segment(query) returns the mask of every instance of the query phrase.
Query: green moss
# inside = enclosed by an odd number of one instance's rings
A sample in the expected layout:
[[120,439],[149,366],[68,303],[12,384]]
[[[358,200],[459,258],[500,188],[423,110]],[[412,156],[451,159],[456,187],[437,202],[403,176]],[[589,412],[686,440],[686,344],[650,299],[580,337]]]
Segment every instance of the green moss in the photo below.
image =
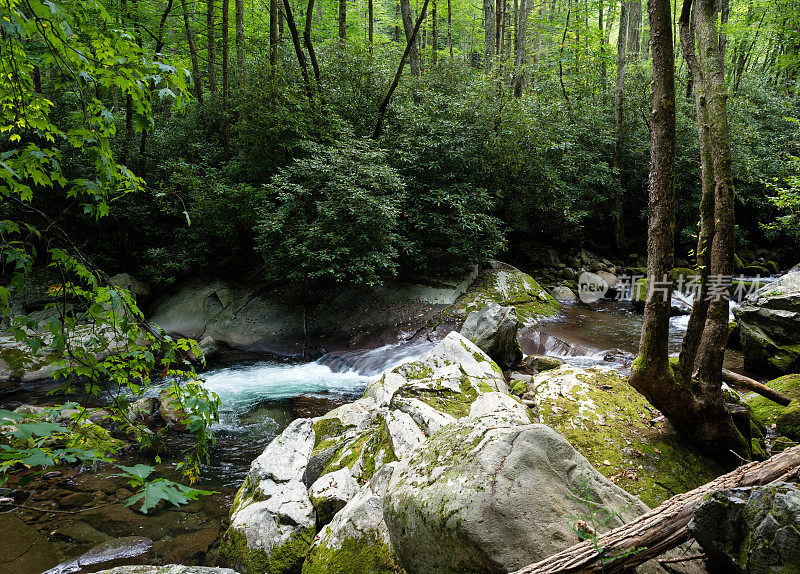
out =
[[374,434],[366,444],[363,453],[363,467],[362,478],[363,482],[368,481],[380,467],[391,462],[398,460],[394,450],[386,421],[382,419],[380,424]]
[[795,399],[779,413],[776,419],[776,426],[778,433],[796,441],[800,439],[800,399]]
[[[745,396],[745,402],[748,404],[755,419],[763,425],[768,427],[775,422],[778,416],[784,408],[772,401],[754,393],[751,393]],[[796,399],[800,398],[800,374],[784,375],[765,384],[766,385],[785,394],[792,399]]]
[[320,452],[334,445],[345,432],[346,428],[338,418],[332,417],[320,419],[311,424],[315,433],[315,438],[314,453]]
[[30,371],[35,371],[52,364],[62,358],[54,353],[45,353],[45,349],[36,354],[29,353],[17,347],[0,347],[0,360],[6,363],[13,377],[20,378]]
[[329,548],[323,545],[314,546],[303,565],[302,574],[394,574],[403,572],[390,547],[373,535],[363,539],[345,539],[340,548]]
[[567,396],[549,397],[538,400],[541,421],[551,426],[567,438],[599,471],[625,490],[639,497],[650,506],[657,506],[675,494],[693,489],[712,480],[724,472],[714,462],[704,457],[664,423],[650,425],[657,411],[617,373],[612,371],[590,370],[588,375],[576,375],[586,386],[576,385]]
[[431,377],[433,374],[433,369],[429,366],[416,361],[415,362],[407,363],[399,366],[394,369],[393,372],[400,375],[409,380],[422,380]]
[[511,386],[510,390],[513,395],[520,397],[526,393],[528,389],[528,383],[524,381],[520,380],[515,380]]
[[303,561],[314,539],[315,529],[310,527],[292,535],[286,543],[274,548],[268,553],[262,550],[248,547],[245,535],[237,530],[229,529],[224,536],[220,544],[219,555],[221,563],[226,564],[245,574],[293,574],[300,571]]

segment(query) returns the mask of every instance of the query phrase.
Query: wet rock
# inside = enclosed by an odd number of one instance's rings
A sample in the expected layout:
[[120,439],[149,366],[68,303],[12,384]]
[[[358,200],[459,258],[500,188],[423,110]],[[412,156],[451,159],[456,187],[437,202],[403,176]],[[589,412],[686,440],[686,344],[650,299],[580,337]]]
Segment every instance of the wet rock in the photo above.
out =
[[122,566],[100,572],[99,574],[238,574],[233,570],[225,568],[198,566],[190,566],[171,564],[163,566]]
[[715,565],[721,571],[737,574],[772,574],[778,572],[800,572],[800,487],[786,483],[779,483],[774,485],[748,488],[737,488],[713,492],[698,505],[688,526],[689,530]]
[[184,415],[183,409],[177,398],[171,394],[170,389],[166,388],[159,393],[158,400],[158,412],[161,418],[166,425],[176,430],[182,430],[186,427],[182,422]]
[[125,565],[144,564],[148,562],[152,552],[153,542],[147,538],[136,536],[131,536],[105,542],[93,548],[76,559],[62,563],[47,571],[43,574],[78,574],[86,572],[95,572],[99,569]]
[[566,267],[561,270],[561,277],[568,281],[574,281],[577,277],[576,271],[572,268]]
[[204,564],[207,552],[220,536],[219,528],[209,527],[197,531],[181,535],[155,543],[154,549],[162,558],[162,562],[169,564]]
[[198,342],[199,348],[206,360],[214,357],[219,354],[219,347],[214,339],[210,336],[206,336]]
[[789,273],[747,296],[740,306],[733,310],[739,324],[741,345],[746,369],[778,374],[792,373],[800,370],[800,300],[800,273]]
[[524,358],[519,368],[519,371],[530,375],[534,375],[545,371],[555,369],[565,364],[564,360],[558,357],[547,356],[543,355],[531,355]]
[[121,273],[111,277],[110,281],[113,286],[128,290],[136,300],[143,300],[150,296],[151,291],[149,286],[126,273]]
[[55,547],[35,529],[12,514],[4,513],[2,520],[2,536],[0,536],[0,556],[4,557],[4,562],[0,563],[0,569],[4,572],[43,572],[58,562],[61,557]]
[[92,545],[107,541],[111,538],[106,534],[99,531],[85,522],[80,521],[69,522],[60,526],[55,530],[54,535],[58,539],[75,542],[81,544]]
[[503,369],[507,369],[511,367],[522,359],[522,353],[517,339],[518,323],[516,309],[512,307],[504,307],[494,303],[468,315],[461,329],[461,335],[473,342]]
[[487,426],[480,421],[461,421],[439,431],[409,457],[407,463],[396,468],[384,500],[383,513],[394,551],[408,573],[511,571],[542,559],[579,541],[567,517],[595,517],[599,507],[605,509],[602,518],[609,527],[617,526],[646,511],[647,507],[604,477],[560,435],[545,425]]
[[[764,426],[769,427],[777,422],[777,418],[783,413],[786,408],[760,395],[753,393],[748,393],[744,398],[752,413],[754,419]],[[786,395],[795,402],[800,398],[800,374],[791,374],[774,379],[765,383],[769,387],[774,389]]]
[[577,301],[577,297],[573,291],[569,287],[563,286],[557,286],[551,290],[550,294],[554,299],[560,303],[573,303]]

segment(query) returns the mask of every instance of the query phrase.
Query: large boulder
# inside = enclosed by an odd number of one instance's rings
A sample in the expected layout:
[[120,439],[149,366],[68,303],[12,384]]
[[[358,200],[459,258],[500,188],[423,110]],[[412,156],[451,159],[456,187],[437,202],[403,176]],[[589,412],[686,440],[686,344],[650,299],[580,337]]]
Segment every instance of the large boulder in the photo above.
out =
[[745,367],[750,370],[778,374],[785,374],[800,371],[800,272],[794,272],[785,275],[747,296],[740,306],[733,311],[738,322]]
[[[533,415],[518,400],[499,392],[506,385],[499,367],[477,346],[454,331],[417,361],[394,368],[368,386],[363,398],[337,408],[321,417],[295,420],[253,463],[233,503],[230,528],[223,539],[220,554],[225,562],[248,574],[267,571],[275,573],[297,571],[310,551],[307,569],[325,570],[331,564],[365,561],[367,547],[376,549],[375,562],[392,564],[387,532],[375,510],[388,482],[383,468],[400,459],[406,459],[428,441],[428,436],[460,420],[481,420],[489,424],[530,423]],[[331,524],[316,537],[315,548],[311,548],[320,527]]]
[[712,480],[724,472],[718,465],[700,453],[678,433],[669,424],[627,381],[619,372],[605,367],[581,368],[565,365],[536,375],[527,387],[532,392],[541,422],[550,426],[560,433],[607,478],[652,506],[657,506],[675,494],[693,489]]
[[383,511],[394,551],[408,573],[467,572],[500,572],[511,571],[540,560],[581,540],[576,533],[578,525],[600,532],[631,520],[648,509],[644,504],[606,479],[560,435],[547,426],[536,424],[517,424],[498,427],[475,419],[447,426],[430,437],[424,446],[413,453],[404,465],[396,469],[384,501]]
[[99,572],[98,574],[238,574],[233,570],[226,568],[199,566],[189,566],[174,564],[159,566],[121,566]]
[[696,508],[688,529],[702,547],[718,571],[734,574],[768,574],[800,572],[800,488],[787,482],[766,486],[728,489],[711,493]]
[[509,369],[522,359],[522,352],[517,338],[518,330],[518,321],[515,307],[504,307],[496,303],[492,303],[478,311],[474,311],[468,315],[460,331],[463,336],[473,342],[503,369]]

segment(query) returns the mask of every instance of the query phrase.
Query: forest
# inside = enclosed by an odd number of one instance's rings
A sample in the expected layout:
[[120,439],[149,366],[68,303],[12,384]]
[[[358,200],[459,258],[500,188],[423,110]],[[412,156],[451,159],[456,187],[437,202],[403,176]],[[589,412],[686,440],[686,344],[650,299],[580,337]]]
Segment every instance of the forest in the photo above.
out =
[[[0,570],[24,574],[96,571],[135,557],[113,574],[206,572],[260,574],[335,572],[613,572],[638,566],[656,572],[800,572],[794,544],[800,544],[800,180],[800,4],[782,0],[0,0],[0,511],[9,517],[9,542],[0,544]],[[746,488],[747,520],[726,511],[733,487]],[[778,520],[780,536],[763,525]]]

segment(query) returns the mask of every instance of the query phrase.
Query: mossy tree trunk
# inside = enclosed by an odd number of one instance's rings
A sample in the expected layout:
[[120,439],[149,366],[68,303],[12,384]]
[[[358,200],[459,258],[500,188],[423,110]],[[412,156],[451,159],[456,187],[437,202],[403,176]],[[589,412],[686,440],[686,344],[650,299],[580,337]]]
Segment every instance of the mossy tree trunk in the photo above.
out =
[[[648,0],[653,61],[652,125],[648,253],[648,290],[639,358],[635,363],[630,382],[680,430],[702,450],[728,468],[735,467],[750,450],[727,408],[721,388],[722,364],[727,336],[728,302],[727,290],[714,290],[706,310],[700,309],[692,319],[694,332],[682,352],[685,364],[673,374],[668,357],[668,339],[675,214],[674,209],[675,99],[673,39],[669,0]],[[705,236],[701,236],[701,263],[706,262],[711,277],[729,277],[733,269],[733,204],[724,78],[712,0],[697,0],[696,33],[701,55],[694,63],[698,85],[698,113],[704,178],[713,176],[713,182],[703,179],[706,186],[704,200]],[[682,35],[686,39],[686,16],[692,7],[684,5]],[[684,48],[690,61],[695,51]],[[713,222],[708,219],[713,204]],[[702,333],[698,343],[697,334],[701,325]],[[713,203],[709,193],[713,187]]]

